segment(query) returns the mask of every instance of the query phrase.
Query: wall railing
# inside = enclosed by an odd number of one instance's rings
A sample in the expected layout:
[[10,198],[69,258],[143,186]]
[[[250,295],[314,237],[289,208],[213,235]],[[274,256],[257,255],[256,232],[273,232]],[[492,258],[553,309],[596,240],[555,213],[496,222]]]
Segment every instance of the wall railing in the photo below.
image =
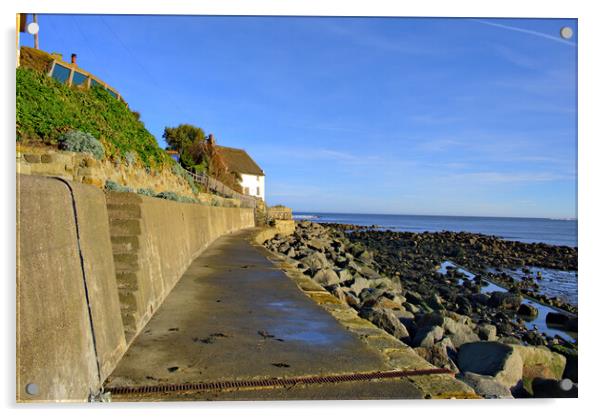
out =
[[211,177],[204,173],[197,173],[184,169],[192,178],[195,182],[201,185],[205,188],[220,196],[228,198],[240,199],[242,207],[255,208],[257,204],[257,199],[251,196],[242,194],[235,191],[221,182]]

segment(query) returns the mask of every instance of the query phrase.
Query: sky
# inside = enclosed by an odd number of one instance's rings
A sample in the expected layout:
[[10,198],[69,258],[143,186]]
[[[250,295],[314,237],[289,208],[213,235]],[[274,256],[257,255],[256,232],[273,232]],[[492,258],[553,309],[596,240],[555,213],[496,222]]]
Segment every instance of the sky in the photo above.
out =
[[[220,145],[244,148],[266,173],[266,198],[268,205],[285,204],[297,212],[319,212],[577,218],[577,21],[573,19],[489,19],[160,16],[70,15],[39,15],[40,47],[45,51],[62,53],[66,61],[76,52],[79,65],[117,89],[163,147],[163,128],[184,123],[194,124],[213,134]],[[575,33],[570,40],[561,39],[559,32],[566,25]],[[25,35],[20,44],[32,46],[31,36]]]

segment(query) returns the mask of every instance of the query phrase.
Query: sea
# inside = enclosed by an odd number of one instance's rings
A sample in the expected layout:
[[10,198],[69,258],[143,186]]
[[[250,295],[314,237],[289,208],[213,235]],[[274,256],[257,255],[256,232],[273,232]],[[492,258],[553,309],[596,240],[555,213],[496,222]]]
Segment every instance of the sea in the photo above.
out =
[[293,218],[297,220],[305,219],[317,222],[332,223],[341,223],[368,226],[376,225],[379,229],[396,231],[419,232],[460,231],[498,236],[503,239],[531,243],[536,243],[540,242],[552,245],[578,247],[577,232],[577,219],[527,218],[451,216],[405,215],[363,214],[329,213],[293,212]]

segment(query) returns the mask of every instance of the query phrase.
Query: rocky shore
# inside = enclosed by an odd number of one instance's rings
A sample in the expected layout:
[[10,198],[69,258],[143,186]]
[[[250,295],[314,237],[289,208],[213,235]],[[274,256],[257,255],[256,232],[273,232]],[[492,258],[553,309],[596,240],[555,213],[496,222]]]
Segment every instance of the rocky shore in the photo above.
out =
[[[536,279],[509,283],[507,292],[480,293],[485,280],[504,281],[494,269],[533,266],[561,269],[576,268],[577,251],[573,248],[507,242],[495,237],[465,233],[399,233],[345,225],[325,225],[304,221],[297,223],[295,232],[289,236],[278,235],[264,244],[268,249],[286,256],[290,262],[334,295],[355,309],[363,317],[410,346],[420,355],[434,365],[452,370],[480,394],[492,398],[505,398],[511,396],[561,396],[576,393],[576,387],[558,392],[558,384],[544,382],[568,378],[577,383],[577,343],[528,329],[521,317],[537,314],[521,301],[527,296],[576,313],[576,308],[558,299],[541,298],[537,292]],[[559,312],[552,319],[559,326],[577,331],[576,316]],[[438,271],[443,261],[451,261],[479,274],[470,280],[456,268],[450,267],[442,273]]]

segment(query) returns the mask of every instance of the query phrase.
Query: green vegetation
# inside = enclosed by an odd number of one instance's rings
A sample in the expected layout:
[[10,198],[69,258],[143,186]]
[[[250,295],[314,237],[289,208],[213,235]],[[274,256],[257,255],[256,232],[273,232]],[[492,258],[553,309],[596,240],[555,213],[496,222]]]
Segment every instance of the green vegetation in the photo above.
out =
[[105,188],[107,191],[124,192],[133,192],[133,190],[129,187],[124,186],[117,183],[111,180],[107,180],[105,183]]
[[68,151],[77,152],[86,152],[92,154],[95,158],[100,160],[104,158],[104,149],[101,143],[95,137],[88,133],[72,130],[61,135],[58,140],[60,148]]
[[56,146],[61,136],[70,131],[75,130],[89,134],[98,139],[103,145],[106,156],[115,161],[124,160],[128,152],[135,152],[141,163],[148,168],[161,168],[174,163],[160,147],[154,137],[138,119],[138,115],[128,109],[126,104],[112,97],[106,90],[97,86],[87,90],[62,84],[52,78],[28,68],[19,68],[16,72],[16,118],[17,140],[25,144],[40,144]]
[[155,191],[149,188],[140,188],[137,190],[137,194],[151,197],[155,197],[157,194]]
[[205,173],[221,182],[230,188],[240,193],[242,189],[239,182],[241,177],[229,171],[221,154],[219,148],[211,138],[205,136],[203,129],[189,124],[181,124],[176,127],[166,127],[163,135],[172,150],[178,151],[180,155],[180,162],[184,168],[199,173]]

